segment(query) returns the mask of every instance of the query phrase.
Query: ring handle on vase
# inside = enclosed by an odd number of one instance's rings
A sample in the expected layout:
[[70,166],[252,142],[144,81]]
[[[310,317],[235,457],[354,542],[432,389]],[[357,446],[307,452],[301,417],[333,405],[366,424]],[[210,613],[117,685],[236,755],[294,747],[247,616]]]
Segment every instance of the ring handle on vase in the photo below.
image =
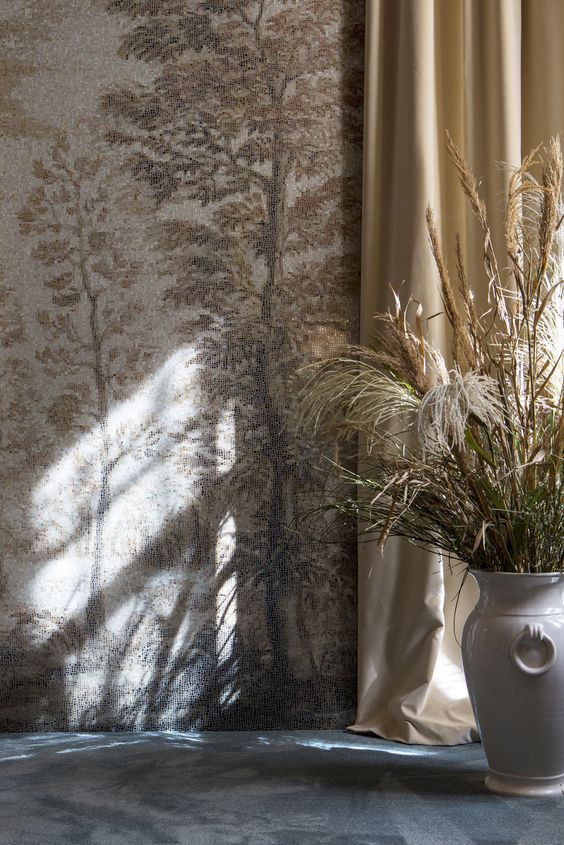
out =
[[[536,676],[541,675],[548,671],[556,663],[557,657],[557,649],[554,641],[544,630],[542,624],[527,624],[523,630],[516,636],[511,645],[510,650],[510,656],[513,663],[518,670],[526,674]],[[545,661],[541,665],[535,666],[525,663],[520,654],[522,647],[525,643],[534,644],[544,644],[547,652]]]

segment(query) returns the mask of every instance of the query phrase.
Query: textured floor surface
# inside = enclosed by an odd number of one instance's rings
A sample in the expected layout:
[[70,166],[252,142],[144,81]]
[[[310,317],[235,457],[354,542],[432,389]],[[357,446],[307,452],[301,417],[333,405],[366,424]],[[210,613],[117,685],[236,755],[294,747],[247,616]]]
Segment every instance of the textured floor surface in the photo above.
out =
[[184,845],[373,845],[564,845],[564,799],[513,799],[490,795],[483,785],[485,762],[480,744],[446,749],[407,746],[335,731],[79,734],[4,734],[0,739],[0,845],[143,845],[180,843]]

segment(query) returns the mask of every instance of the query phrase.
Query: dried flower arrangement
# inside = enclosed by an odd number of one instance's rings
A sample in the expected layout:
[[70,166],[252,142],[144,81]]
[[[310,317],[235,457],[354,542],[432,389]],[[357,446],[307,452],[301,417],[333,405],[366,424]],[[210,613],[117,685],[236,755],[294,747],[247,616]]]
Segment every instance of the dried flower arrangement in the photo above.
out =
[[[474,569],[528,573],[560,571],[564,564],[564,247],[561,187],[563,164],[560,143],[555,139],[531,152],[511,175],[507,197],[505,224],[506,260],[501,264],[494,250],[486,210],[475,176],[449,136],[448,148],[462,187],[483,234],[489,308],[478,315],[474,295],[465,270],[459,237],[456,246],[456,280],[449,274],[432,211],[426,213],[432,252],[438,269],[444,313],[452,329],[452,369],[425,333],[422,304],[410,301],[405,309],[395,293],[395,313],[376,314],[374,346],[349,346],[341,355],[312,364],[300,409],[305,426],[316,433],[353,441],[357,435],[364,450],[356,472],[335,461],[330,466],[341,486],[309,513],[333,512],[357,519],[366,539],[374,539],[382,549],[390,536],[401,536],[424,548],[442,551]],[[537,181],[530,170],[540,164],[542,177]]]

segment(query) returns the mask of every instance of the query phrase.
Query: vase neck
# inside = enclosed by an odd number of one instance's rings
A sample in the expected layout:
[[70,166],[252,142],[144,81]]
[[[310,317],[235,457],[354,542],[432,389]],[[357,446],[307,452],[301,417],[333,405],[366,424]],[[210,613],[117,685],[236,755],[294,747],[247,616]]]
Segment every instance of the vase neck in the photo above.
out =
[[476,610],[494,610],[500,613],[542,615],[562,612],[564,608],[564,574],[556,573],[527,574],[515,573],[487,572],[476,570],[469,571],[478,583],[480,595]]

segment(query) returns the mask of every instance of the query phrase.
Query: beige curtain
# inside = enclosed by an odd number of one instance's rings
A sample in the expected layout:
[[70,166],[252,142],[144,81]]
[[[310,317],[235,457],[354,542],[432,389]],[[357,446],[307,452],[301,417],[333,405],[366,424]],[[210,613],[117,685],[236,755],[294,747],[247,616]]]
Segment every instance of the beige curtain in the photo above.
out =
[[[453,244],[456,231],[462,235],[471,281],[483,305],[486,282],[481,263],[481,243],[447,157],[444,132],[448,130],[480,178],[497,247],[503,248],[499,223],[508,173],[499,163],[515,165],[531,147],[564,129],[564,2],[560,0],[367,0],[363,233],[363,263],[361,341],[370,342],[374,313],[390,307],[390,284],[400,290],[403,302],[411,296],[423,302],[427,316],[442,309],[425,226],[425,207],[430,203],[436,212],[445,244]],[[382,559],[372,543],[359,543],[359,699],[356,723],[350,728],[405,742],[450,745],[478,739],[466,691],[458,643],[464,619],[476,598],[475,587],[468,578],[458,608],[455,634],[453,611],[461,574],[451,574],[447,564],[400,541],[391,542]],[[429,323],[432,339],[448,349],[443,321],[439,317]]]

